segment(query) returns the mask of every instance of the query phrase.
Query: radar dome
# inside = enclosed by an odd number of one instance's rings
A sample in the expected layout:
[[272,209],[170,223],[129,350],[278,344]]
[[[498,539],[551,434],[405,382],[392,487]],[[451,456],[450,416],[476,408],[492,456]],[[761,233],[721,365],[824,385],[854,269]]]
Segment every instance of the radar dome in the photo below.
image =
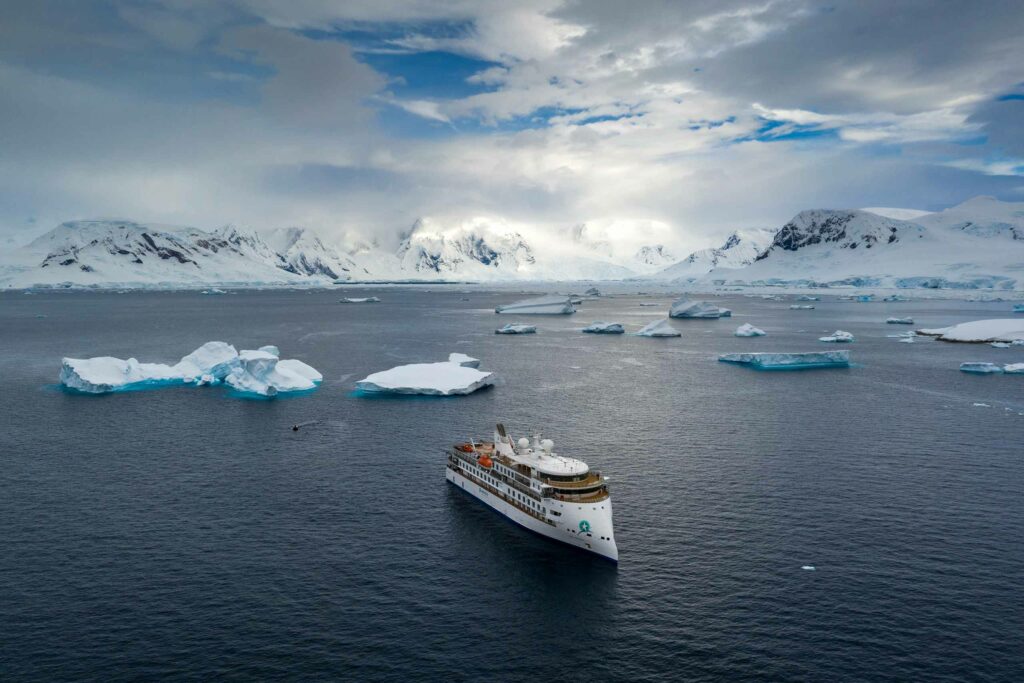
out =
[[525,437],[521,437],[517,442],[519,447],[523,449],[524,449],[528,448],[529,444],[529,440]]
[[551,452],[553,448],[554,444],[551,439],[543,439],[540,443],[542,449],[547,452]]

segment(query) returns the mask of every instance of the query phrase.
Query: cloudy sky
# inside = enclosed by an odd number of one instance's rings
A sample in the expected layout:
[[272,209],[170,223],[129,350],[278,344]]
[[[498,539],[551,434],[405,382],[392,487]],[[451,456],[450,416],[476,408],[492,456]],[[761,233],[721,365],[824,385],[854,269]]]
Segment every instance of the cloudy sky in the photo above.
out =
[[0,0],[0,235],[29,237],[67,219],[110,216],[211,228],[230,223],[260,228],[302,224],[337,237],[346,233],[389,240],[424,215],[445,226],[481,219],[528,230],[559,231],[581,222],[616,236],[652,236],[686,249],[716,241],[731,228],[779,225],[801,208],[875,206],[940,209],[981,193],[1024,201],[1024,5],[1018,0],[832,2],[703,0],[649,1],[468,0],[191,0]]

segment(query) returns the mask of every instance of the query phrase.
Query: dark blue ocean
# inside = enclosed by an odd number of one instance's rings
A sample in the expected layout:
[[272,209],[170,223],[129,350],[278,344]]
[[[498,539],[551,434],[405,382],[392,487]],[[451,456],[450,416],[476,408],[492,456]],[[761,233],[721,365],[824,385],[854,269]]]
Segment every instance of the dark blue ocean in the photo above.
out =
[[[1024,376],[967,376],[956,369],[965,360],[1024,362],[1024,350],[885,338],[907,327],[883,324],[885,317],[911,315],[921,327],[1009,315],[1010,304],[939,301],[896,303],[819,302],[814,311],[790,311],[789,302],[722,296],[733,319],[674,322],[684,336],[666,340],[580,334],[590,320],[622,321],[631,329],[665,314],[670,297],[622,296],[585,303],[576,316],[531,319],[541,330],[533,337],[496,336],[494,306],[520,294],[437,287],[336,292],[252,291],[212,297],[192,292],[2,294],[0,303],[0,681],[298,680],[409,681],[1024,681]],[[444,482],[444,451],[452,442],[490,433],[499,420],[516,436],[539,429],[565,454],[580,457],[611,476],[619,565],[531,536]],[[55,387],[61,358],[106,355],[172,362],[210,339],[250,349],[269,343],[321,370],[324,385],[312,395],[269,401],[239,401],[218,388],[170,388],[97,397],[65,394]],[[355,380],[397,364],[445,359],[452,350],[472,354],[504,379],[499,386],[467,397],[367,399],[352,394]],[[852,369],[763,373],[715,362],[718,353],[743,350],[801,351],[834,348],[815,339],[838,328],[855,333]],[[742,340],[731,334],[744,321],[766,329],[768,337]],[[338,297],[375,294],[382,303],[341,306]]]

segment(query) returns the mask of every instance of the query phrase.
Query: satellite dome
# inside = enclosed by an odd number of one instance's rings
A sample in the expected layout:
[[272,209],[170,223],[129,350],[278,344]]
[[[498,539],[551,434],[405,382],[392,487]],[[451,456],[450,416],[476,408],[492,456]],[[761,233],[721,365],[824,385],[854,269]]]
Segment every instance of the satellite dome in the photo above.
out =
[[524,449],[528,448],[529,444],[529,440],[525,437],[521,437],[517,442],[519,447],[523,449]]
[[553,448],[554,444],[551,439],[543,439],[540,443],[541,448],[546,452],[551,452]]

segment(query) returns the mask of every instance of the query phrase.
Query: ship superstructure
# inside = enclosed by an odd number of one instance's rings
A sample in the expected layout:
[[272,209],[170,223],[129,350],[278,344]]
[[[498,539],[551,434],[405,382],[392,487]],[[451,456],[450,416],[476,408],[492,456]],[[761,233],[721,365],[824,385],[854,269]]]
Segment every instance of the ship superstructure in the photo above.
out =
[[612,506],[606,478],[580,460],[559,455],[553,451],[553,442],[538,435],[513,441],[502,424],[498,424],[491,441],[475,440],[457,444],[448,452],[446,476],[450,483],[472,495],[515,522],[534,532],[615,561],[619,558],[612,523]]

